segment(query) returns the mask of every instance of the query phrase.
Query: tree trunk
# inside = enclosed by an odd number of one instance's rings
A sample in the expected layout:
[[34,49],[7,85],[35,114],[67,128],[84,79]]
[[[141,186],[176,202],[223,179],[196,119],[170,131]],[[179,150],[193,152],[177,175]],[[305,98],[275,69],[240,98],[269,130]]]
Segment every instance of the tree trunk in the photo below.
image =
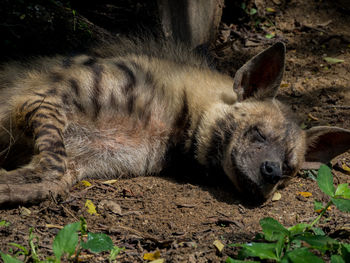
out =
[[224,0],[158,0],[158,5],[162,27],[165,37],[188,44],[192,47],[196,47],[211,42],[215,37],[221,19],[223,4],[224,6]]

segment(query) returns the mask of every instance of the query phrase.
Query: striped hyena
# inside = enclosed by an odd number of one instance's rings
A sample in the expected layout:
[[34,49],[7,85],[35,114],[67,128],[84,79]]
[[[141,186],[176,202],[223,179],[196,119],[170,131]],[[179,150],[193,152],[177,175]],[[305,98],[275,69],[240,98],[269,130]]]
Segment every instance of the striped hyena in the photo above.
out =
[[274,98],[283,76],[285,49],[283,43],[278,43],[254,57],[238,70],[234,78],[211,69],[204,60],[183,48],[165,43],[158,45],[151,41],[121,40],[119,44],[107,46],[94,50],[87,55],[79,55],[67,57],[40,58],[29,63],[11,63],[3,65],[0,74],[0,130],[1,164],[3,168],[0,172],[0,204],[36,202],[69,189],[74,183],[87,177],[97,178],[136,175],[156,174],[161,171],[175,148],[207,168],[221,170],[232,180],[236,190],[248,193],[256,200],[264,200],[281,184],[296,173],[306,160],[310,164],[324,163],[350,148],[350,130],[332,127],[315,127],[309,130],[301,130],[286,107]]

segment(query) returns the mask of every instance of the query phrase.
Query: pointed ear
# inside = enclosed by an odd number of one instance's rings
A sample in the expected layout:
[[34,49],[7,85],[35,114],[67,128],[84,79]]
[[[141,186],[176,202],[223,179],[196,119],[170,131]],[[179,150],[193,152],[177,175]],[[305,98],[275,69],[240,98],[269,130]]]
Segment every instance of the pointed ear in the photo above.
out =
[[330,162],[333,158],[345,152],[350,149],[350,130],[335,127],[321,126],[317,126],[319,127],[314,127],[306,131],[306,141],[307,147],[305,157],[305,162],[302,166],[302,169],[318,169],[321,164],[326,164]]
[[282,80],[284,70],[285,58],[285,46],[282,42],[278,42],[271,47],[263,51],[251,59],[238,70],[234,78],[234,90],[237,94],[240,101],[241,101],[255,95],[258,99],[274,98]]

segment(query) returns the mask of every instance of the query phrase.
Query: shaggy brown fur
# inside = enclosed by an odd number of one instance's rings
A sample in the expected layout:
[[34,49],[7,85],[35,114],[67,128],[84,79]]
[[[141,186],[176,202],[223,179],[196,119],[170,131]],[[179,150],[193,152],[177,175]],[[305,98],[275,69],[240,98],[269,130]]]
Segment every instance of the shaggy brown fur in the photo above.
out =
[[[164,43],[160,45],[150,40],[143,43],[139,40],[122,39],[120,43],[93,50],[90,54],[67,57],[40,58],[27,64],[10,63],[2,66],[0,73],[0,129],[1,165],[8,170],[0,170],[0,204],[37,202],[46,198],[51,194],[56,195],[70,188],[74,183],[87,177],[95,178],[155,174],[159,173],[174,148],[180,146],[184,155],[193,153],[192,158],[205,166],[223,170],[233,182],[237,190],[249,192],[256,199],[266,199],[276,187],[295,174],[304,162],[305,153],[313,157],[312,162],[324,162],[349,148],[349,131],[338,128],[314,128],[319,132],[304,132],[286,113],[285,107],[274,98],[282,78],[284,66],[284,45],[279,43],[259,54],[241,68],[234,79],[209,68],[205,61],[185,48]],[[332,153],[328,153],[320,146],[325,139],[329,143],[334,133],[343,138],[334,142]]]

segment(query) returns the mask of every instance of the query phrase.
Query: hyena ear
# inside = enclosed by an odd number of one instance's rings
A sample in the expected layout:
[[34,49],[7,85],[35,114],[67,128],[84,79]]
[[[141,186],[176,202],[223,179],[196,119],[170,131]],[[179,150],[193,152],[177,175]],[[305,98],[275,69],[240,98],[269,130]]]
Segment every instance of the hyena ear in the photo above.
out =
[[282,42],[278,42],[271,47],[258,54],[246,63],[235,73],[233,90],[237,93],[239,102],[252,96],[253,96],[259,99],[274,98],[282,80],[284,70],[285,58],[285,46]]
[[350,130],[334,127],[322,126],[318,126],[306,130],[306,141],[307,147],[305,157],[305,161],[303,165],[302,164],[302,169],[318,169],[321,164],[326,164],[330,162],[333,158],[345,152],[350,149]]

